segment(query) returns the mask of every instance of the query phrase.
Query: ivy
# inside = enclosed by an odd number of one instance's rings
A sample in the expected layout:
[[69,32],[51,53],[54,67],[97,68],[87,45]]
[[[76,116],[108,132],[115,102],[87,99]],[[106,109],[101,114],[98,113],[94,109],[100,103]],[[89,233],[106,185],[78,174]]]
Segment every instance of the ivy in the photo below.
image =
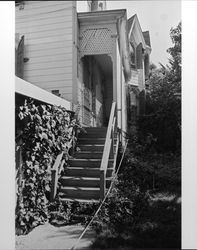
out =
[[63,151],[65,152],[64,156],[66,161],[69,157],[71,149],[76,144],[76,135],[81,128],[76,119],[72,117],[71,113],[64,108],[45,104],[36,104],[33,100],[29,99],[24,101],[23,105],[16,108],[16,126],[17,150],[21,150],[22,154],[22,163],[20,169],[17,169],[17,183],[16,220],[16,228],[17,234],[26,234],[33,228],[38,225],[45,223],[49,217],[49,211],[48,211],[50,192],[51,169],[58,154]]

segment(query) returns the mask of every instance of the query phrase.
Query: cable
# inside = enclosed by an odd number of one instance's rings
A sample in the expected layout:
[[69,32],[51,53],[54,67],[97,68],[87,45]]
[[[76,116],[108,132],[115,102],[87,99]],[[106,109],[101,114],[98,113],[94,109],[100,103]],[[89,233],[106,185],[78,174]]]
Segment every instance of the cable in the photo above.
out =
[[112,181],[110,187],[107,192],[103,200],[98,208],[96,212],[88,224],[84,229],[77,241],[73,246],[71,249],[72,250],[74,250],[77,246],[84,235],[91,224],[97,215],[105,201],[110,192],[113,185],[114,181],[117,176],[118,173],[124,157],[125,153],[128,143],[129,139],[127,139],[124,149],[119,165],[115,174],[112,179]]

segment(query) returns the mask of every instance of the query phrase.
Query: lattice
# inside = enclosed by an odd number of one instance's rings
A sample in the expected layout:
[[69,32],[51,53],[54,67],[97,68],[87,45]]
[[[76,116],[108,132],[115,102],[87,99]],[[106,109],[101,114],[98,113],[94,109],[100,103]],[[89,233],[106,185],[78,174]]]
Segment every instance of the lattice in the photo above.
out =
[[94,28],[90,29],[86,29],[84,32],[83,30],[80,43],[80,50],[82,55],[100,54],[104,53],[108,53],[108,54],[112,52],[113,45],[112,43],[113,41],[111,36],[112,34],[111,30],[110,30],[106,28]]

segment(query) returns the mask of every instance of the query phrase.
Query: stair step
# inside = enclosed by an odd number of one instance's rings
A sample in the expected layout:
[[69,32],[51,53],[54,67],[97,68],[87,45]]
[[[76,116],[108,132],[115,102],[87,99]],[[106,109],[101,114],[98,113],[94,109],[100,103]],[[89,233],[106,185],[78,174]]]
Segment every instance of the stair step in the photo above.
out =
[[[94,145],[104,145],[105,143],[105,139],[107,138],[90,138],[86,137],[88,138],[81,138],[78,140],[78,144],[80,148],[80,145],[85,145],[89,144]],[[114,141],[116,144],[117,139],[115,137]]]
[[60,197],[64,198],[75,198],[90,199],[88,198],[95,199],[99,199],[100,195],[100,188],[80,187],[62,187],[60,190]]
[[103,153],[104,152],[99,152],[93,151],[95,152],[87,151],[83,151],[75,153],[74,158],[87,159],[102,159]]
[[[100,178],[86,177],[81,177],[69,176],[65,176],[61,178],[60,181],[63,187],[64,186],[68,186],[83,187],[100,187]],[[107,178],[106,181],[106,185],[108,188],[111,182],[111,178]]]
[[[90,151],[92,153],[96,152],[95,151],[99,152],[103,152],[104,146],[105,145],[100,145],[90,144],[82,145],[82,144],[78,146],[79,151],[77,152]],[[116,145],[114,145],[114,150],[116,149]]]
[[71,202],[87,203],[99,203],[100,201],[100,199],[94,199],[88,198],[90,199],[79,198],[81,199],[77,198],[67,198],[63,197],[65,198],[61,198],[62,203],[67,203],[68,201]]
[[85,132],[89,133],[102,132],[107,132],[107,127],[84,127],[83,130],[84,128]]
[[[100,178],[100,169],[98,168],[87,168],[77,167],[79,168],[68,167],[67,169],[66,167],[65,174],[66,176],[70,176],[83,177],[95,177]],[[106,177],[111,177],[113,172],[113,168],[108,168],[107,170]]]
[[89,133],[82,132],[78,135],[79,140],[82,138],[105,138],[106,136],[106,132],[104,131],[105,132],[100,132],[96,131],[94,132],[90,132],[92,133],[88,132]]
[[80,138],[78,141],[79,146],[81,144],[85,145],[86,144],[97,144],[102,145],[100,144],[104,145],[105,143],[105,138]]
[[[72,167],[82,167],[87,168],[85,167],[89,168],[91,167],[92,168],[100,168],[101,163],[101,159],[78,159],[72,158],[74,159],[70,159],[68,162],[71,168]],[[111,158],[108,163],[108,167],[112,167],[113,165],[113,161]]]
[[103,151],[104,147],[104,143],[103,145],[101,144],[102,145],[91,144],[81,145],[83,144],[79,145],[79,147],[78,147],[80,151],[93,151],[93,152],[95,151],[99,152]]

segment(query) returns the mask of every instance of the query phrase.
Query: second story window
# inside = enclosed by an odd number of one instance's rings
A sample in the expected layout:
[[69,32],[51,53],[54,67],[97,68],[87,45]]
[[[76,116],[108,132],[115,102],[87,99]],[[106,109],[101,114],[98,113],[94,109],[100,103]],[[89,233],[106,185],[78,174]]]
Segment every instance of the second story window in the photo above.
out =
[[136,54],[134,45],[131,43],[130,44],[130,63],[132,68],[135,68],[136,66]]

